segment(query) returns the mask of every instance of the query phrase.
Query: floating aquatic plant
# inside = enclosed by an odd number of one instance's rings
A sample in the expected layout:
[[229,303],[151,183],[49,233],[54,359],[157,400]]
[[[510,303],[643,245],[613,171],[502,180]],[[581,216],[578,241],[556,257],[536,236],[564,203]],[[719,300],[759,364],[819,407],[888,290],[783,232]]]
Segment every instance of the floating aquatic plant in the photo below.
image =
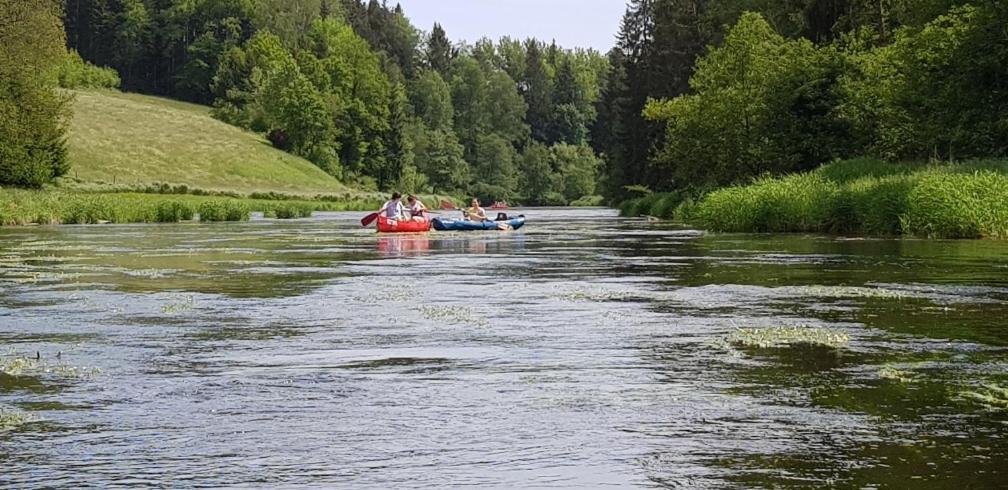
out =
[[981,389],[974,391],[961,391],[960,396],[964,399],[969,400],[980,404],[990,410],[1003,411],[1008,411],[1008,388],[992,383],[981,384]]
[[162,313],[171,314],[179,313],[192,310],[194,303],[194,298],[190,295],[180,302],[170,303],[161,306]]
[[479,326],[484,326],[490,324],[486,319],[473,314],[470,309],[459,306],[446,306],[424,305],[419,308],[426,319],[433,320],[442,320],[452,323],[467,324]]
[[914,374],[909,371],[901,370],[891,365],[887,364],[878,369],[878,376],[882,379],[904,383],[909,383],[914,381]]
[[14,428],[22,425],[31,420],[29,415],[17,410],[8,410],[0,407],[0,430]]
[[799,289],[801,292],[810,296],[840,298],[868,298],[897,299],[899,300],[908,298],[908,294],[902,291],[876,287],[833,286],[812,286]]
[[575,290],[563,292],[552,295],[555,298],[567,301],[618,301],[627,299],[632,295],[627,291],[620,291],[592,290],[578,289]]
[[50,375],[62,378],[75,379],[91,378],[101,374],[101,369],[96,367],[83,367],[73,366],[62,363],[52,364],[38,357],[18,356],[14,349],[9,349],[7,357],[0,357],[0,372],[9,376],[31,376]]
[[765,348],[784,347],[802,344],[820,346],[832,348],[840,348],[846,346],[849,341],[849,336],[845,333],[834,329],[806,326],[780,326],[765,328],[739,328],[727,336],[726,343],[748,347]]

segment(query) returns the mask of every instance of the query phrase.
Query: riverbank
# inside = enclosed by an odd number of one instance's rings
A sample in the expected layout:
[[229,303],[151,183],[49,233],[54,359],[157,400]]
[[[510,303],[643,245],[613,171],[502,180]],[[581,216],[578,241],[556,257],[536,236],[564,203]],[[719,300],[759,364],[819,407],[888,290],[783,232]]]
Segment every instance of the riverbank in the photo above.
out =
[[712,191],[695,200],[678,193],[657,193],[625,202],[620,206],[622,215],[647,215],[673,220],[712,231],[733,232],[814,232],[885,236],[909,236],[933,238],[971,238],[1008,239],[1008,160],[992,160],[957,163],[888,163],[872,159],[856,159],[832,163],[810,172],[772,178],[761,178],[748,185],[728,187]]
[[[253,196],[166,194],[123,192],[90,192],[61,189],[38,190],[0,189],[0,226],[44,224],[157,223],[187,221],[197,218],[201,221],[244,221],[249,219],[252,212],[261,212],[268,217],[286,219],[307,217],[316,211],[374,211],[383,202],[384,196],[374,194],[321,196],[311,199],[274,194],[270,200]],[[435,207],[442,199],[456,201],[452,198],[439,196],[420,196]]]

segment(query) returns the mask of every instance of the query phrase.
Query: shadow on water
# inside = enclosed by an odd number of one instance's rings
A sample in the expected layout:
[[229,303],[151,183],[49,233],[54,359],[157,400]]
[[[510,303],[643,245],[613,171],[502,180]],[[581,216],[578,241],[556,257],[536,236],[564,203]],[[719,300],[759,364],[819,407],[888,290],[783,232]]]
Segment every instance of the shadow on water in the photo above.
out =
[[[0,346],[102,369],[100,376],[76,377],[44,372],[0,373],[0,411],[24,421],[0,432],[0,484],[12,486],[400,486],[574,487],[617,486],[758,487],[998,487],[1008,478],[1008,412],[998,409],[998,387],[1008,387],[1008,257],[997,242],[850,239],[796,235],[708,235],[660,223],[618,218],[606,209],[528,209],[529,224],[517,232],[384,235],[359,227],[359,213],[323,213],[295,222],[257,219],[247,223],[0,228]],[[843,332],[850,341],[839,349],[810,346],[755,348],[725,344],[736,328],[821,327]]]

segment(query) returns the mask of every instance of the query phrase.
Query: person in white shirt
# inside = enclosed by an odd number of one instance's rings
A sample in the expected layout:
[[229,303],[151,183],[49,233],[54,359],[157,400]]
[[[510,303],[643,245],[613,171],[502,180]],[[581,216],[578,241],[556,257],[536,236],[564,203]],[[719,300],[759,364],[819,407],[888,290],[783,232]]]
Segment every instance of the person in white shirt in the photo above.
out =
[[423,221],[427,220],[426,213],[429,209],[418,199],[414,195],[410,195],[406,198],[409,205],[410,214],[412,219],[416,221]]
[[390,200],[385,203],[377,213],[390,220],[399,220],[406,217],[405,209],[401,201],[401,195],[399,192],[395,192]]

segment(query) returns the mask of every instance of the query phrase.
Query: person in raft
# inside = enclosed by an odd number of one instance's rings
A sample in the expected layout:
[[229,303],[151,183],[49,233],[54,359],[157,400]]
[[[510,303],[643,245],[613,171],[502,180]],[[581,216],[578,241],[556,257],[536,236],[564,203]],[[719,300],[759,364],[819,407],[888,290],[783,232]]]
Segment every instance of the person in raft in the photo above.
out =
[[399,220],[405,218],[405,210],[401,200],[402,195],[398,192],[394,192],[390,200],[384,203],[384,204],[378,212],[378,214],[383,216],[387,219],[392,220]]
[[463,214],[466,220],[473,221],[483,221],[487,220],[486,212],[480,205],[478,198],[473,198],[471,202],[471,206],[467,209],[463,210]]
[[415,221],[426,221],[427,219],[426,215],[428,208],[417,198],[413,195],[408,195],[407,200],[411,217]]

